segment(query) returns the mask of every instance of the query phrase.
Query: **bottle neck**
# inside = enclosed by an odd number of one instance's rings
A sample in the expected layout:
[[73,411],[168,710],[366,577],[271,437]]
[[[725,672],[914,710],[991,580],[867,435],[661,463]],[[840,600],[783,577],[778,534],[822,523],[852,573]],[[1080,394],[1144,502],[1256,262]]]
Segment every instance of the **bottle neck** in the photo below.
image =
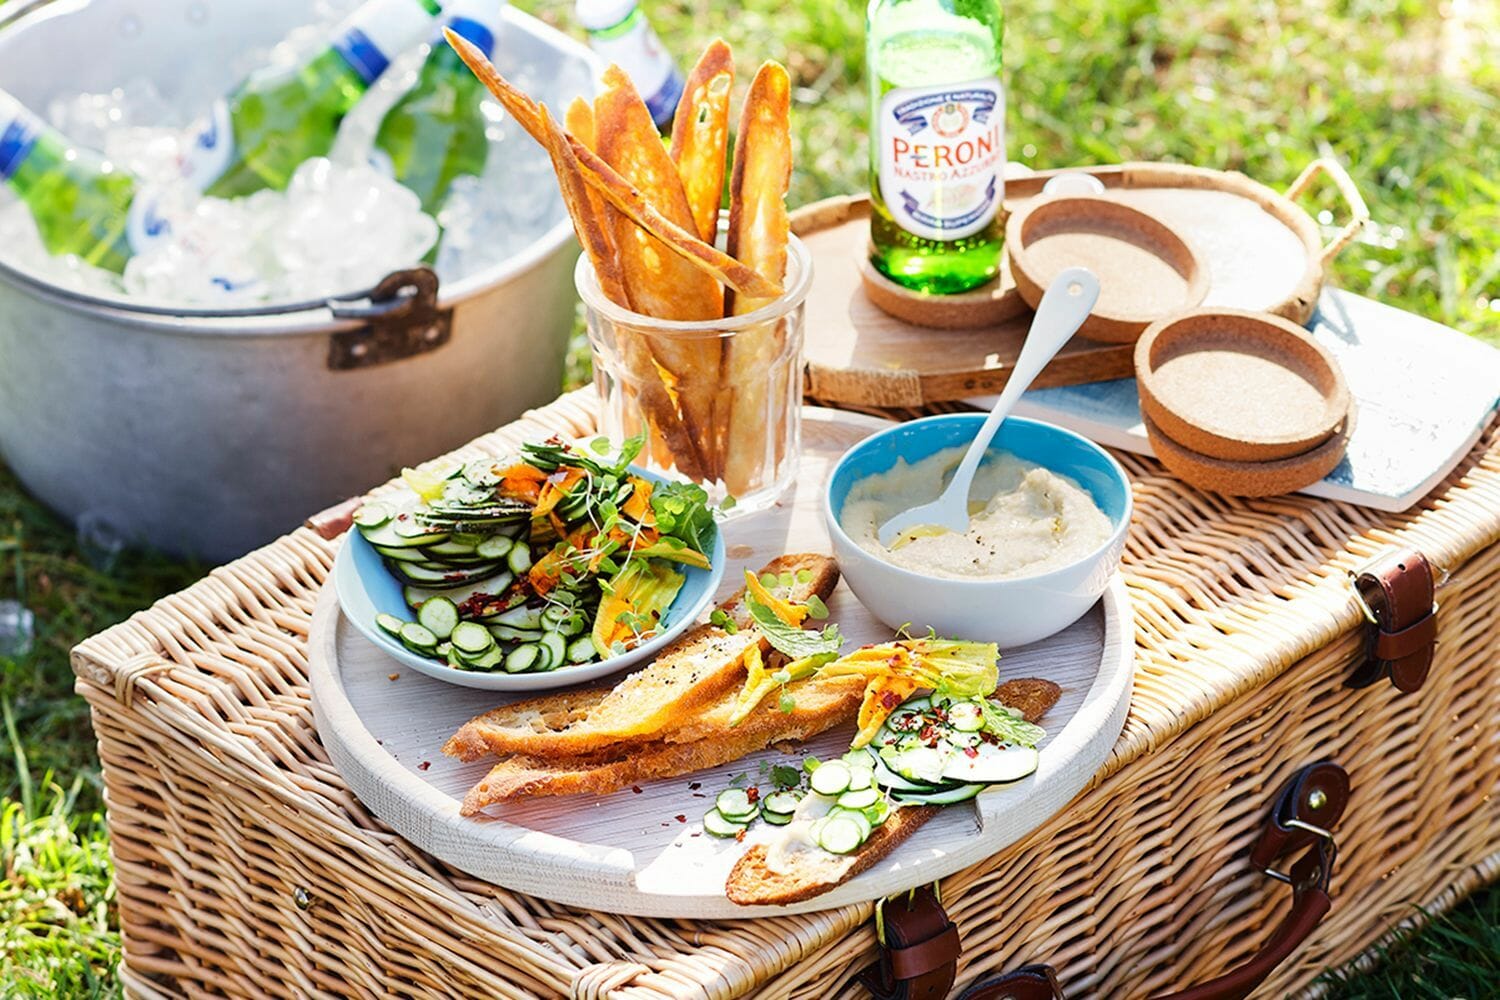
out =
[[24,120],[16,119],[0,125],[0,180],[12,182],[22,167],[34,154],[41,135]]
[[[66,137],[0,90],[0,178],[23,195],[40,178],[61,172],[69,162],[72,148]],[[86,163],[86,154],[74,152],[72,159]]]
[[330,40],[330,48],[353,71],[362,87],[368,88],[384,73],[394,58],[425,39],[432,29],[432,8],[423,0],[369,0],[338,26]]

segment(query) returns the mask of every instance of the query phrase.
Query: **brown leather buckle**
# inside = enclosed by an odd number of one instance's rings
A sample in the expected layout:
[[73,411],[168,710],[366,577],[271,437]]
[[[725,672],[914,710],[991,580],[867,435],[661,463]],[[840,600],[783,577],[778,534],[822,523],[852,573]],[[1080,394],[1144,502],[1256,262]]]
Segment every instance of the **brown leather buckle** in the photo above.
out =
[[[1285,917],[1259,950],[1248,962],[1204,983],[1173,993],[1157,1000],[1243,1000],[1312,933],[1332,905],[1328,890],[1337,849],[1331,831],[1349,803],[1350,786],[1347,774],[1339,765],[1326,761],[1310,765],[1297,772],[1279,794],[1260,837],[1252,848],[1250,860],[1267,875],[1292,887],[1292,905]],[[1047,965],[1031,965],[976,983],[960,994],[959,1000],[1067,1000],[1053,968]],[[1303,848],[1307,849],[1285,874],[1272,867],[1278,860]]]
[[1432,566],[1422,553],[1414,549],[1402,549],[1382,557],[1361,570],[1350,574],[1351,586],[1369,624],[1360,660],[1345,685],[1352,688],[1365,688],[1386,677],[1401,692],[1415,692],[1423,686],[1432,663],[1437,636],[1437,605],[1434,600],[1435,584]]
[[958,931],[942,907],[937,886],[916,889],[907,894],[876,903],[876,917],[879,959],[857,977],[876,1000],[944,1000],[953,986],[961,947]]

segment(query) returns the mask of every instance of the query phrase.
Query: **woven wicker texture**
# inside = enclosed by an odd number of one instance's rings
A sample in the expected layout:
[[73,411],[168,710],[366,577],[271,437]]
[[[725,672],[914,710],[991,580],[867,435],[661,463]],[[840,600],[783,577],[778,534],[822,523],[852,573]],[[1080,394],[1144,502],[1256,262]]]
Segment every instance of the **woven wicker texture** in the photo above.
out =
[[[1397,923],[1447,906],[1500,872],[1500,716],[1493,710],[1500,683],[1500,427],[1492,427],[1471,455],[1419,508],[1399,517],[1301,497],[1246,502],[1198,493],[1167,477],[1155,462],[1123,454],[1138,505],[1125,567],[1136,616],[1137,670],[1131,715],[1109,764],[1070,808],[1020,844],[944,883],[944,898],[965,939],[960,982],[1029,961],[1052,961],[1074,996],[1129,997],[1207,977],[1246,957],[1276,923],[1286,889],[1248,870],[1243,856],[1276,789],[1297,766],[1328,756],[1350,770],[1355,797],[1340,826],[1334,913],[1263,989],[1266,996],[1308,988],[1322,968],[1354,961]],[[303,528],[77,647],[73,665],[92,710],[105,772],[129,989],[140,996],[572,996],[637,999],[860,996],[848,978],[872,956],[868,906],[770,920],[694,924],[571,910],[483,884],[422,857],[361,808],[326,759],[314,731],[305,674],[307,623],[336,546]],[[1405,697],[1384,683],[1361,691],[1343,689],[1361,616],[1344,574],[1396,542],[1415,545],[1451,574],[1440,590],[1440,648],[1426,689]],[[593,430],[594,397],[576,392],[455,454],[476,457],[533,437]]]

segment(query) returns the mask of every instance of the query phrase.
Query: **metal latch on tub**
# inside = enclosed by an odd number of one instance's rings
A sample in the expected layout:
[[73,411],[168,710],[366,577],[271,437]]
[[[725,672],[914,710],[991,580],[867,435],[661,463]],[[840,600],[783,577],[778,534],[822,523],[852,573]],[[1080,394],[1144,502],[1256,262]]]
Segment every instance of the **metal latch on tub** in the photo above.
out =
[[438,277],[430,268],[420,267],[390,273],[362,299],[328,301],[327,306],[336,319],[361,321],[362,326],[331,334],[327,365],[330,370],[346,370],[370,367],[432,351],[449,341],[452,329],[452,309],[439,309],[437,303]]

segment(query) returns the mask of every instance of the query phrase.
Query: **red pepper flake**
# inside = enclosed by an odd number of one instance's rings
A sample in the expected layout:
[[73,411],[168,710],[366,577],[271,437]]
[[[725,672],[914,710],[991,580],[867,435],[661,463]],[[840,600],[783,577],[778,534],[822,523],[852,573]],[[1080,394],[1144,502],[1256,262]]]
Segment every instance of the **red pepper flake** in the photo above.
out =
[[431,762],[425,760],[419,763],[417,770],[426,772],[431,766]]
[[759,794],[758,787],[752,785],[747,788],[746,791],[747,800],[752,804],[757,802],[759,798]]
[[741,842],[745,839],[747,831],[745,828],[742,828],[736,833],[735,838],[737,842]]
[[702,782],[694,781],[690,782],[688,786],[690,790],[699,790],[702,786]]
[[685,824],[687,820],[686,814],[678,814],[674,817],[677,822],[681,824]]
[[893,691],[888,690],[882,693],[882,706],[888,710],[892,710],[901,703],[901,698]]
[[637,795],[642,794],[643,790],[639,785],[632,785],[631,788],[632,792]]
[[400,674],[396,672],[391,672],[393,673],[388,674],[388,680],[393,682],[399,679]]
[[694,831],[690,833],[690,837],[696,838],[701,836],[701,831]]
[[708,794],[700,792],[695,792],[697,793],[693,793],[693,797],[700,798],[706,798]]
[[977,758],[979,752],[976,747],[964,747],[964,754],[971,759]]

